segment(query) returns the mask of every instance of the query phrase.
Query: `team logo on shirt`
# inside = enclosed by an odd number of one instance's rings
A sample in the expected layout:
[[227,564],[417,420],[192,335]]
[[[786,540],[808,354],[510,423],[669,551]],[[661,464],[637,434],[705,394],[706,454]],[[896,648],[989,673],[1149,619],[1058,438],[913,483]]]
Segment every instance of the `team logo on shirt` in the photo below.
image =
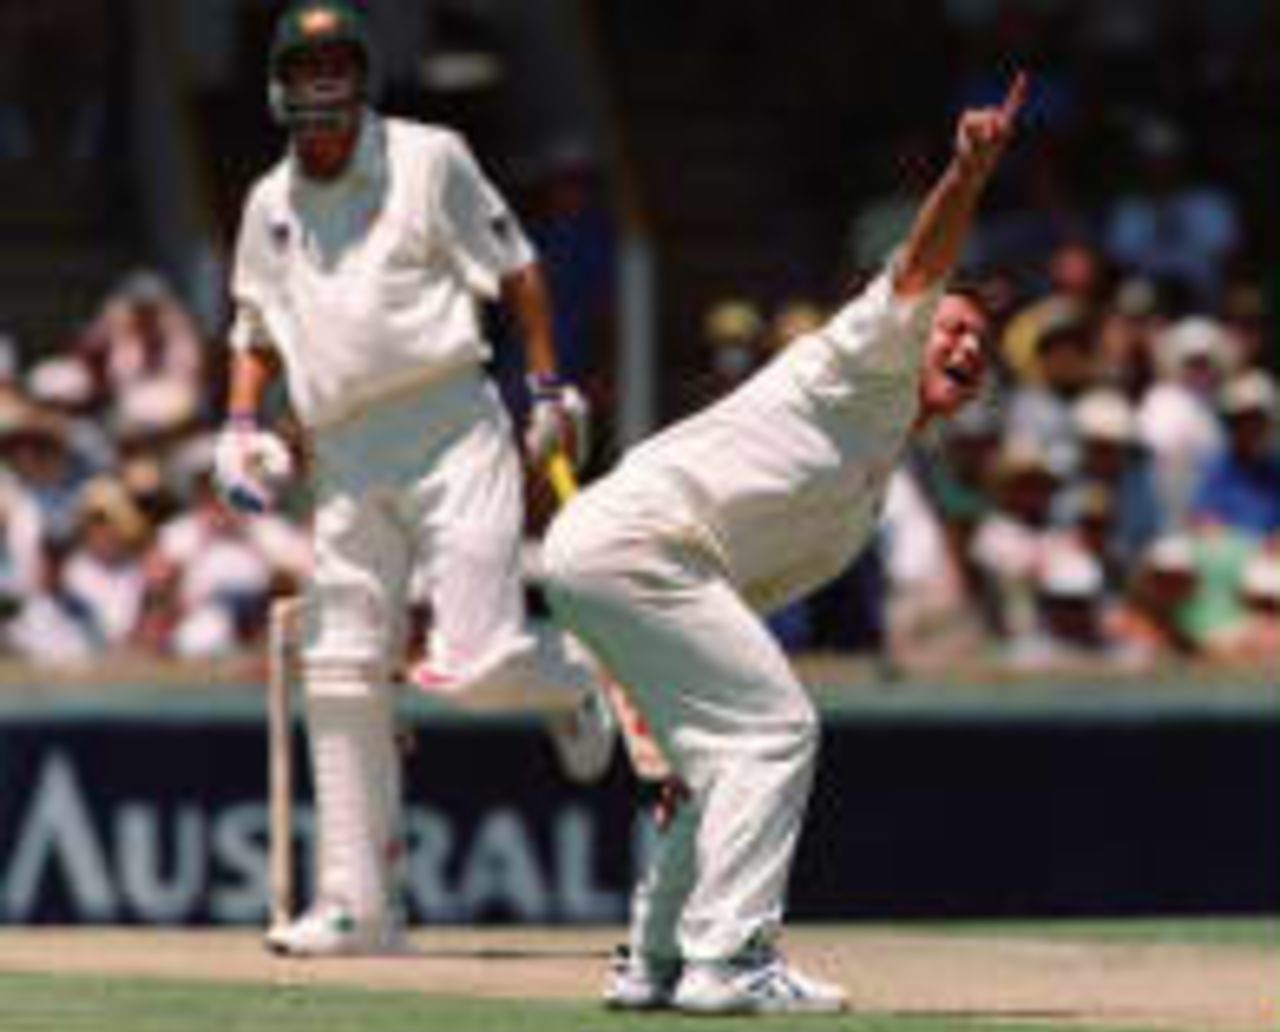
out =
[[291,233],[289,223],[281,218],[270,222],[269,227],[269,237],[274,248],[278,251],[284,251],[289,245]]
[[512,246],[515,236],[515,227],[511,217],[504,212],[491,217],[489,221],[489,227],[494,236],[505,246]]

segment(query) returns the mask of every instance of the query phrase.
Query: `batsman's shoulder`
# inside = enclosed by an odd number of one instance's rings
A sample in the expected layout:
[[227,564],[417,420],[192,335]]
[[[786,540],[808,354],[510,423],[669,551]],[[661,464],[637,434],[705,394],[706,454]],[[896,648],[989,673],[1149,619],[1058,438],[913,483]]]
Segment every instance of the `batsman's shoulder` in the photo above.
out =
[[288,189],[288,161],[282,159],[259,175],[250,185],[245,195],[244,210],[247,216],[253,213],[261,213],[279,203]]
[[282,223],[287,205],[287,175],[282,166],[277,166],[258,177],[247,190],[242,208],[239,229],[240,245],[262,249],[275,232],[272,227]]
[[444,154],[459,148],[467,148],[465,137],[459,132],[445,125],[395,117],[384,117],[384,122],[393,146],[407,146],[432,155]]

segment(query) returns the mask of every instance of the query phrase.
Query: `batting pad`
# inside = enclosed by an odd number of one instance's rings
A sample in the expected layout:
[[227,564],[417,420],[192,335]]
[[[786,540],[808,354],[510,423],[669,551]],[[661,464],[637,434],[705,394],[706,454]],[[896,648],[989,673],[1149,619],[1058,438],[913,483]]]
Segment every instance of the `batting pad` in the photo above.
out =
[[361,679],[308,678],[307,713],[316,807],[318,896],[321,900],[342,903],[359,922],[384,920],[393,904],[400,852],[401,776],[394,741],[392,694],[382,685]]

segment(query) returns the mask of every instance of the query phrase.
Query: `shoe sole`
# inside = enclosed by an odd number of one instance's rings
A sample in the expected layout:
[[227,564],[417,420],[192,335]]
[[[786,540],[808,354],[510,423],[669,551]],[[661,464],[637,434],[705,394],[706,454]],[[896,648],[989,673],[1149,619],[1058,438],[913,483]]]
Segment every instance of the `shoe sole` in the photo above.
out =
[[419,955],[420,951],[407,939],[389,943],[366,943],[345,945],[324,949],[303,949],[292,944],[271,939],[269,935],[264,937],[263,944],[267,952],[278,957],[294,959],[316,959],[350,957],[405,957]]
[[761,1015],[768,1016],[793,1015],[827,1015],[843,1013],[850,1009],[847,1001],[836,1003],[811,1003],[803,1004],[794,1000],[765,1003],[754,1001],[737,1001],[731,1004],[717,1005],[695,1004],[678,1000],[671,1004],[672,1008],[681,1013],[693,1016]]

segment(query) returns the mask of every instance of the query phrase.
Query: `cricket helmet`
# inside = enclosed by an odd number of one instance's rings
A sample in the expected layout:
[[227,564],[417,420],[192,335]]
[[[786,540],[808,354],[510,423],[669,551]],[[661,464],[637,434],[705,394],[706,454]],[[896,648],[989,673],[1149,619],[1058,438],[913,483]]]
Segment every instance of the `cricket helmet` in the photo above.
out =
[[[375,67],[374,49],[366,20],[357,6],[348,0],[293,0],[281,15],[276,25],[269,56],[269,100],[273,117],[281,124],[291,129],[340,127],[371,94]],[[287,71],[292,60],[323,47],[348,46],[357,57],[358,73],[350,77],[318,77],[290,83]]]

